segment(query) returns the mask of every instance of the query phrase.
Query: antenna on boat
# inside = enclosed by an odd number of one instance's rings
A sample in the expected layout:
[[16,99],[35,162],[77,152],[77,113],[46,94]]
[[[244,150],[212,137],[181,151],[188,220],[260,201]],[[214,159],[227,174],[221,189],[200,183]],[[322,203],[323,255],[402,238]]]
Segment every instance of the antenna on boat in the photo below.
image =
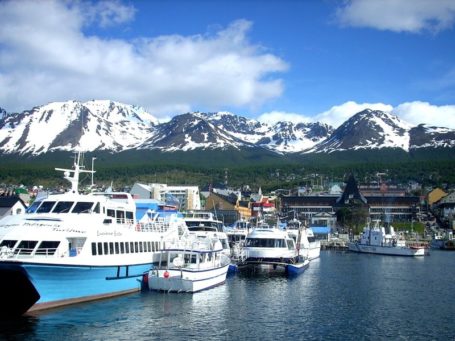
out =
[[83,153],[79,151],[75,154],[75,157],[73,167],[74,169],[55,168],[55,170],[64,172],[64,179],[68,180],[71,184],[71,188],[70,192],[74,194],[79,194],[78,190],[79,176],[80,173],[94,173],[94,170],[85,170],[83,164]]

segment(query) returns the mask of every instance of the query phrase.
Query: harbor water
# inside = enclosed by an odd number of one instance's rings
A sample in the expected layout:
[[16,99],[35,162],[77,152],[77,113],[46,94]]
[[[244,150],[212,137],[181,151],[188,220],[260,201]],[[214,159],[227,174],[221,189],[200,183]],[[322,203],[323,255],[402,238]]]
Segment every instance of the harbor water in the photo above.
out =
[[312,261],[307,271],[298,277],[289,278],[271,273],[229,276],[225,285],[194,294],[169,294],[153,292],[140,292],[117,298],[75,305],[38,314],[0,322],[0,339],[11,340],[239,340],[455,340],[455,273],[455,252],[432,251],[429,257],[414,258],[370,255],[336,251],[323,251],[319,259]]

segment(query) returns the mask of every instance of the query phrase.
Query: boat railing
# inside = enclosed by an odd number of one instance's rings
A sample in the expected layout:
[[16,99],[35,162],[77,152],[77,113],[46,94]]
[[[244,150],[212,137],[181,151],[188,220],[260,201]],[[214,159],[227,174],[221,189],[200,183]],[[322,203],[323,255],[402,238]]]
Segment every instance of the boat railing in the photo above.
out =
[[14,255],[17,256],[30,256],[33,252],[34,248],[16,248],[14,251]]
[[136,230],[142,232],[164,232],[168,231],[170,227],[170,223],[165,221],[154,221],[152,222],[142,223],[138,223],[136,226]]
[[55,256],[57,252],[58,248],[39,248],[34,252],[34,248],[17,248],[13,251],[12,249],[4,250],[1,251],[1,256],[0,258],[21,258],[42,257],[44,258],[49,257],[55,257]]
[[134,219],[124,218],[116,218],[117,225],[118,224],[123,224],[130,225],[134,224]]
[[35,255],[40,256],[48,257],[51,256],[53,257],[55,254],[57,250],[57,248],[39,248],[35,251]]

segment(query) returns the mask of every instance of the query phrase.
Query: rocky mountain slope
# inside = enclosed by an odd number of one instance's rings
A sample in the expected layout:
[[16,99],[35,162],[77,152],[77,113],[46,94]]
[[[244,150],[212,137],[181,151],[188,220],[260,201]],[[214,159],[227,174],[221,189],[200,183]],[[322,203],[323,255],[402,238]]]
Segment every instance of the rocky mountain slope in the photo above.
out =
[[54,151],[67,151],[79,149],[86,151],[104,151],[115,152],[133,150],[158,150],[165,152],[196,150],[203,150],[259,148],[279,154],[302,153],[330,153],[336,151],[367,149],[398,148],[408,151],[415,148],[455,147],[455,131],[447,128],[430,127],[424,124],[413,127],[392,114],[368,109],[354,115],[336,129],[320,122],[304,123],[279,122],[273,125],[263,123],[227,112],[207,113],[194,112],[175,116],[168,122],[161,123],[154,117],[141,108],[134,106],[106,100],[94,100],[83,103],[75,101],[56,102],[41,106],[16,114],[9,114],[0,109],[0,153],[37,155]]

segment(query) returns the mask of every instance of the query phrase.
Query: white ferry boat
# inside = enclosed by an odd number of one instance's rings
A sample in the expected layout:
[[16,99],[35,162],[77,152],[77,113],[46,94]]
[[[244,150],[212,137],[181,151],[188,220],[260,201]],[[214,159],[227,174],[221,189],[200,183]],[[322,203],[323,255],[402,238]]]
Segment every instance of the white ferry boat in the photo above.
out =
[[151,268],[153,262],[158,260],[159,250],[164,247],[167,240],[178,237],[186,228],[183,219],[173,214],[165,216],[158,216],[141,223],[135,217],[136,209],[135,202],[129,193],[118,192],[82,194],[78,192],[79,174],[85,172],[95,172],[83,169],[81,153],[77,153],[73,169],[55,169],[64,172],[64,178],[71,182],[71,189],[68,193],[51,195],[33,203],[26,214],[16,216],[0,221],[0,230],[6,225],[10,226],[7,233],[0,239],[0,299],[2,303],[0,315],[7,316],[20,315],[28,311],[51,308],[64,305],[128,293],[140,289],[140,282],[143,273]]
[[165,247],[161,252],[159,264],[148,272],[148,277],[143,278],[147,280],[149,289],[153,290],[171,292],[187,292],[192,293],[210,288],[224,283],[225,282],[230,260],[223,252],[222,244],[217,237],[198,237],[193,234],[189,235],[172,243],[167,243]]
[[306,255],[301,254],[296,245],[296,241],[290,236],[288,232],[274,227],[262,227],[255,228],[250,232],[246,238],[243,250],[243,255],[244,259],[237,264],[239,271],[246,270],[254,270],[259,269],[283,271],[289,274],[300,273],[304,271],[309,266],[309,261]]
[[370,223],[365,227],[358,241],[348,243],[348,247],[349,251],[363,253],[400,256],[424,256],[426,252],[425,248],[422,246],[416,246],[412,247],[406,246],[405,240],[400,238],[395,232],[392,226],[390,226],[390,233],[386,233],[385,228],[380,226],[380,220],[374,220],[374,226],[370,228]]

